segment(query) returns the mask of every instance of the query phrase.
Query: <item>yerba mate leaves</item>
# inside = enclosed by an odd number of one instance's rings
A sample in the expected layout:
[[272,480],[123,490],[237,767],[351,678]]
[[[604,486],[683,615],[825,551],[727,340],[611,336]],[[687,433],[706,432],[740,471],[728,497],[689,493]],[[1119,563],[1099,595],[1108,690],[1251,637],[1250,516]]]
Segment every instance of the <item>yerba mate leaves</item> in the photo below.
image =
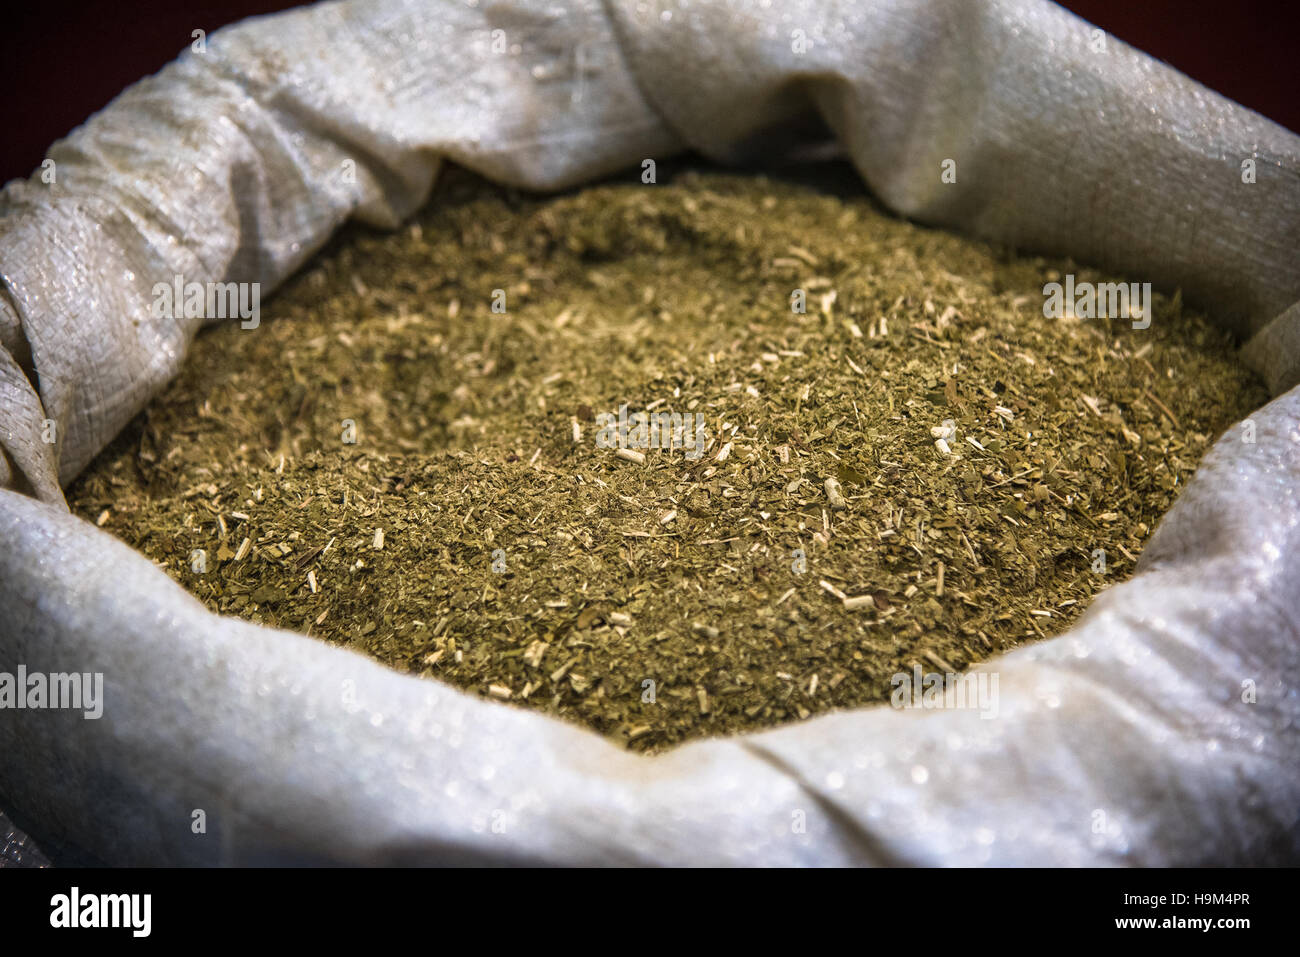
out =
[[[920,663],[953,670],[1066,628],[1098,590],[1129,575],[1141,547],[1215,436],[1266,398],[1262,387],[1234,358],[1228,342],[1172,299],[1157,296],[1149,329],[1118,319],[1045,318],[1043,285],[1069,273],[1085,283],[1106,278],[1070,264],[1028,259],[882,215],[869,201],[757,176],[688,173],[657,185],[605,184],[554,198],[524,196],[452,171],[416,222],[392,236],[351,228],[264,306],[260,328],[212,327],[197,339],[182,374],[85,473],[68,494],[75,511],[145,552],[213,609],[353,646],[397,667],[581,722],[643,750],[890,699],[891,677]],[[702,436],[702,455],[660,436]]]

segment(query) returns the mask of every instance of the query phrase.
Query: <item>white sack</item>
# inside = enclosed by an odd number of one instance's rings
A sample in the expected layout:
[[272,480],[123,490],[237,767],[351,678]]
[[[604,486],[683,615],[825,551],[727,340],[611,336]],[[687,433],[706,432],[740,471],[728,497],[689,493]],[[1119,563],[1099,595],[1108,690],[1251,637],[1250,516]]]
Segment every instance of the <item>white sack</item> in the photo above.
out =
[[[1185,293],[1250,341],[1245,352],[1278,393],[1300,381],[1300,139],[1108,37],[1099,53],[1092,27],[1041,0],[899,0],[895,2],[379,2],[330,3],[234,25],[127,92],[50,151],[58,183],[12,182],[0,196],[0,448],[0,569],[0,670],[105,672],[107,701],[100,721],[61,711],[0,711],[0,801],[40,836],[122,863],[288,860],[729,863],[1241,863],[1300,859],[1299,697],[1300,389],[1255,413],[1256,444],[1228,431],[1146,548],[1134,580],[1105,592],[1069,634],[986,664],[1000,674],[1000,717],[880,708],[835,714],[762,734],[694,743],[655,759],[628,754],[586,731],[410,676],[314,640],[211,615],[143,557],[65,510],[61,490],[181,365],[195,323],[150,318],[154,282],[260,281],[266,293],[305,261],[348,216],[393,226],[425,200],[443,156],[515,186],[557,188],[692,147],[727,161],[804,147],[814,112],[835,133],[876,195],[900,213],[1039,251],[1073,255]],[[208,835],[191,834],[192,810],[208,812]],[[958,183],[940,183],[940,163],[957,160]],[[1258,183],[1241,182],[1245,158],[1256,159]],[[499,28],[509,48],[491,52]]]

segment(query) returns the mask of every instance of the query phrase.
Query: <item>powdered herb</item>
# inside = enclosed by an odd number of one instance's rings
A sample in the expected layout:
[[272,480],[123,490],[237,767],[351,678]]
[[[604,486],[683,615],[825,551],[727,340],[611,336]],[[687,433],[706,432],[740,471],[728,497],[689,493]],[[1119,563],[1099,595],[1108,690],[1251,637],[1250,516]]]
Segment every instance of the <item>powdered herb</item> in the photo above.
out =
[[[396,667],[583,723],[641,750],[887,700],[895,672],[951,671],[1067,627],[1101,588],[1125,578],[1148,536],[1217,434],[1267,398],[1226,340],[1172,297],[1156,295],[1149,329],[1122,318],[1044,318],[1045,282],[1103,282],[1096,271],[1017,255],[886,216],[840,173],[780,178],[688,171],[661,185],[605,184],[555,198],[527,196],[451,171],[427,209],[395,236],[352,227],[270,301],[257,330],[229,323],[201,333],[182,373],[69,490],[73,509],[143,551],[213,609],[353,647]],[[676,448],[649,448],[646,410]]]

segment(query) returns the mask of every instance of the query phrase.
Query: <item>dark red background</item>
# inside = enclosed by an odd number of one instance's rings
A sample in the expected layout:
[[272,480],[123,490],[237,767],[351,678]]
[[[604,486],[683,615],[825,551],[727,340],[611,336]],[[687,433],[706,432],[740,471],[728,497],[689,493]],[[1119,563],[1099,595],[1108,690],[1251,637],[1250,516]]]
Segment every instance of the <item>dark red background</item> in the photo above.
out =
[[[0,182],[30,174],[39,164],[47,148],[133,81],[158,70],[189,44],[194,28],[210,32],[237,19],[298,5],[270,0],[117,0],[109,3],[84,0],[40,0],[21,5],[11,4],[0,23],[0,132],[5,147],[0,154]],[[1300,130],[1300,72],[1293,12],[1300,0],[1066,0],[1065,6],[1122,39],[1166,61],[1202,83],[1294,130]]]

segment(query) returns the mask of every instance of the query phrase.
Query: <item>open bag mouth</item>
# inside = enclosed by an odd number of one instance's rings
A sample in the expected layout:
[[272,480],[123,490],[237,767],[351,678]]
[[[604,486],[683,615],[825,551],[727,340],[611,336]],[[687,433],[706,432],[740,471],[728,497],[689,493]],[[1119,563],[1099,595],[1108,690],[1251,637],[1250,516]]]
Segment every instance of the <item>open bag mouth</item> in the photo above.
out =
[[[1127,579],[1146,540],[1214,440],[1266,400],[1266,391],[1233,357],[1229,337],[1182,310],[1182,302],[1066,264],[1030,259],[890,218],[868,201],[851,167],[821,164],[762,174],[670,165],[645,184],[641,168],[559,197],[531,197],[447,168],[426,207],[399,232],[349,231],[266,302],[254,330],[237,315],[200,333],[180,374],[68,488],[70,510],[144,553],[214,612],[318,637],[409,672],[576,722],[641,752],[887,702],[896,707],[975,707],[995,718],[998,673],[962,674],[986,658],[1067,630],[1101,587]],[[1079,287],[1124,293],[1091,305]],[[1071,291],[1057,315],[1043,287]],[[161,283],[162,305],[186,299]]]
[[[443,7],[434,21],[419,4],[328,4],[232,26],[122,96],[51,150],[58,180],[10,183],[0,205],[0,518],[0,670],[102,675],[103,716],[35,709],[11,712],[0,725],[0,802],[37,834],[115,863],[335,862],[1157,864],[1285,862],[1297,859],[1296,565],[1300,562],[1300,391],[1296,391],[1300,139],[1111,39],[1098,50],[1093,29],[1052,4],[1025,2],[905,3],[891,11],[827,2],[786,10],[642,5]],[[652,758],[626,753],[586,730],[425,681],[306,637],[211,613],[142,556],[93,523],[102,500],[62,491],[178,370],[203,317],[151,312],[160,276],[280,286],[348,219],[394,229],[422,206],[447,159],[503,184],[552,192],[693,149],[729,164],[780,149],[812,114],[834,135],[873,194],[894,213],[1016,247],[1100,264],[1188,297],[1246,344],[1242,354],[1277,396],[1217,441],[1144,548],[1132,579],[1105,591],[1066,634],[998,657],[999,711],[858,709],[754,734],[692,741]],[[201,836],[188,826],[198,808],[209,824]]]

